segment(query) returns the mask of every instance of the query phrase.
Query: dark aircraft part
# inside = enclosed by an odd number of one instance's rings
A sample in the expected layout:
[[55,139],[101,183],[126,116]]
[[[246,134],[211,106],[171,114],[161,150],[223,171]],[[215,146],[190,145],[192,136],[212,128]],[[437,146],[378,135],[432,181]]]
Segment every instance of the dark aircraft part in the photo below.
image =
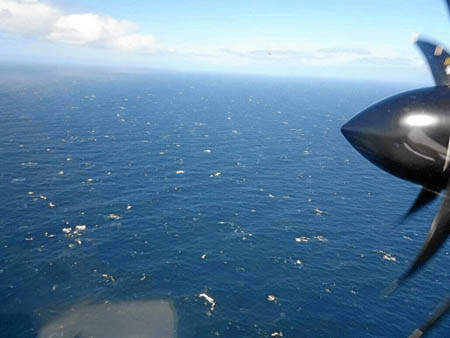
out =
[[450,14],[450,0],[446,0],[447,6],[448,10],[449,8],[448,14]]
[[413,274],[434,255],[446,240],[450,232],[450,197],[447,192],[443,199],[443,202],[436,216],[433,221],[424,244],[416,259],[410,267],[399,279],[399,283],[400,283],[408,278]]
[[450,79],[448,70],[450,69],[450,55],[445,51],[443,47],[423,40],[417,40],[416,44],[426,58],[428,63],[434,79],[437,86],[450,86]]
[[341,128],[342,132],[347,139],[361,154],[378,167],[398,177],[426,187],[432,187],[438,191],[445,188],[448,182],[450,166],[450,155],[448,151],[450,124],[450,88],[446,86],[439,86],[414,90],[393,96],[371,106],[354,117]]
[[425,332],[432,328],[450,309],[450,297],[448,297],[445,301],[441,303],[424,325],[414,331],[409,337],[410,338],[418,338],[423,336]]
[[402,223],[408,218],[415,213],[431,202],[439,195],[439,191],[435,191],[434,189],[430,189],[426,187],[423,187],[413,204],[407,212],[402,218],[400,222],[401,223]]
[[[402,178],[424,186],[421,192],[405,217],[410,215],[436,198],[435,192],[447,188],[447,192],[441,207],[431,227],[426,241],[415,261],[407,271],[399,278],[398,283],[404,281],[430,259],[448,237],[450,226],[450,202],[448,202],[448,188],[450,165],[450,90],[448,86],[438,86],[415,90],[400,94],[384,100],[366,109],[348,122],[342,128],[342,132],[347,139],[363,156],[382,169]],[[418,43],[425,54],[437,49],[437,45],[419,40]],[[430,63],[440,59],[442,71],[446,66],[446,59],[429,57]],[[440,55],[449,55],[440,46]],[[435,63],[433,72],[438,73],[437,67]]]
[[[431,72],[436,83],[435,87],[414,90],[393,96],[371,106],[360,113],[344,125],[341,130],[346,138],[358,152],[375,165],[396,176],[423,186],[421,191],[413,204],[403,218],[404,220],[435,199],[441,190],[446,190],[442,204],[431,226],[423,247],[407,271],[387,288],[388,293],[394,291],[396,287],[415,273],[435,254],[447,239],[450,233],[450,66],[450,54],[442,47],[427,41],[419,40],[415,42],[428,62]],[[450,308],[450,298],[440,306],[424,326],[414,331],[410,337],[420,337],[438,321]],[[446,1],[450,9],[450,0]]]

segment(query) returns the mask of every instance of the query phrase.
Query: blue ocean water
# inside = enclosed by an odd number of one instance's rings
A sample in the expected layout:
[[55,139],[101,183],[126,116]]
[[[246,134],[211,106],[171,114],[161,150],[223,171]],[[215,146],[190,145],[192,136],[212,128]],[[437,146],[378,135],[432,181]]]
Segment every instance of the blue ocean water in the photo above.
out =
[[[236,75],[156,72],[144,74],[129,74],[106,72],[3,71],[0,83],[0,187],[0,331],[2,337],[36,337],[40,327],[70,304],[129,301],[165,298],[172,301],[177,312],[179,337],[268,337],[277,332],[287,337],[406,337],[450,291],[448,245],[422,271],[390,297],[381,297],[380,291],[403,272],[421,247],[439,202],[435,202],[405,224],[397,226],[396,219],[410,206],[420,188],[382,172],[359,155],[338,131],[341,125],[364,107],[380,99],[415,86],[410,85],[333,80],[293,79]],[[442,337],[449,335],[450,322],[447,317],[429,336]],[[214,299],[214,307],[199,295],[203,293]]]

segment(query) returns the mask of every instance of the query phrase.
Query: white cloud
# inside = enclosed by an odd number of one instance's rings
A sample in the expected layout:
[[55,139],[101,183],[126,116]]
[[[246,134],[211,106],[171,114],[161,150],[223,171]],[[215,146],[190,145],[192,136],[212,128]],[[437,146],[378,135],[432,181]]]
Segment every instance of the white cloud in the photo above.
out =
[[0,30],[13,33],[34,34],[42,34],[48,31],[49,25],[52,22],[63,14],[57,9],[47,4],[32,0],[0,0]]
[[221,44],[192,46],[185,43],[178,46],[176,54],[179,57],[184,57],[193,62],[197,62],[202,65],[219,65],[235,67],[256,67],[270,69],[277,67],[293,69],[322,68],[333,68],[360,66],[376,66],[403,68],[418,68],[422,67],[421,59],[414,47],[407,42],[400,47],[394,46],[375,45],[335,44],[328,45],[303,37],[292,39],[270,39],[262,37],[258,39],[250,40],[238,39],[231,41],[221,41]]
[[221,48],[211,49],[200,54],[193,51],[191,55],[202,57],[206,59],[223,60],[228,63],[248,63],[273,64],[282,62],[295,65],[316,66],[336,66],[354,64],[354,63],[381,64],[387,66],[403,66],[408,67],[417,65],[419,56],[415,54],[413,48],[406,54],[396,50],[352,48],[342,47],[324,48],[320,46],[309,45],[300,47],[296,46],[285,47],[253,48]]
[[58,9],[38,0],[0,0],[0,31],[30,35],[59,43],[77,45],[88,45],[116,49],[124,51],[155,51],[155,38],[151,35],[138,33],[138,28],[135,23],[125,20],[118,20],[109,16],[91,13],[67,14]]
[[154,38],[150,35],[134,34],[128,34],[119,37],[111,41],[111,46],[117,48],[121,50],[136,50],[140,49],[147,50],[151,50],[154,46],[155,42]]

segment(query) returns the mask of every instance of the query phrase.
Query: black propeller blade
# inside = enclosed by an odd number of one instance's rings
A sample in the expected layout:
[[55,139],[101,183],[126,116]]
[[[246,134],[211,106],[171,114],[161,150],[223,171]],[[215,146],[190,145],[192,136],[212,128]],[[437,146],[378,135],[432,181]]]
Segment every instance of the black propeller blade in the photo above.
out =
[[419,39],[415,42],[417,46],[421,51],[425,57],[428,63],[431,72],[437,86],[450,86],[450,78],[448,70],[450,69],[450,56],[445,49],[441,46],[429,41]]
[[439,195],[439,191],[436,191],[432,189],[426,188],[428,187],[423,187],[413,204],[410,208],[405,215],[403,215],[400,221],[400,223],[402,223],[413,214],[415,213],[431,202]]
[[449,15],[450,13],[450,0],[446,0],[448,11]]
[[430,329],[447,313],[450,308],[450,297],[446,297],[448,298],[438,306],[425,324],[421,327],[415,330],[409,337],[410,338],[417,338],[421,337]]
[[412,275],[435,254],[445,241],[447,239],[450,232],[450,194],[449,196],[450,183],[447,186],[446,194],[444,195],[442,204],[431,226],[424,244],[421,250],[413,263],[409,268],[398,280],[394,282],[394,287],[398,286]]

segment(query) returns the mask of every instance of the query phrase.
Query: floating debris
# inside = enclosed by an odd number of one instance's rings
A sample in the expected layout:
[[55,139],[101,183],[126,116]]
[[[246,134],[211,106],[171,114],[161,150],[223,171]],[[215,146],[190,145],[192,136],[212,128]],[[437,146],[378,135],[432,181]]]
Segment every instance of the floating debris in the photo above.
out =
[[58,173],[58,175],[63,175],[64,173],[63,169],[62,171],[61,169]]
[[31,191],[30,192],[29,190],[28,195],[33,195],[35,193]]
[[92,182],[94,180],[92,178],[88,178],[87,181],[88,182]]
[[270,198],[274,198],[276,197],[272,194],[268,194],[268,197]]
[[19,164],[22,166],[36,166],[39,164],[36,162],[28,161],[30,162],[23,162]]
[[64,233],[69,234],[71,233],[72,229],[71,227],[66,227],[68,228],[62,228],[62,230]]
[[176,174],[183,174],[186,173],[182,170],[178,170],[177,169]]
[[111,275],[106,274],[102,274],[101,277],[107,279],[112,280],[110,281],[115,282],[115,278]]
[[25,241],[32,241],[35,239],[32,237],[27,237],[26,236]]
[[26,180],[25,178],[15,178],[11,180],[10,183],[15,183],[22,182]]
[[76,230],[82,231],[86,230],[86,225],[77,225],[75,226]]
[[316,239],[319,241],[323,242],[327,242],[329,240],[323,236],[319,235],[320,236],[315,236],[315,240]]
[[375,252],[376,252],[383,255],[383,259],[386,260],[390,261],[395,262],[397,261],[396,257],[392,256],[392,254],[385,252],[381,250],[375,250]]
[[76,246],[72,243],[70,243],[69,245],[68,243],[68,247],[72,249],[73,248]]
[[206,153],[211,153],[211,150],[210,149],[206,149],[202,151]]
[[111,219],[118,220],[122,218],[121,216],[120,216],[112,213],[108,215],[108,218]]
[[277,298],[273,295],[268,295],[267,298],[268,301],[273,302],[276,304],[277,302],[278,304],[278,302]]
[[396,257],[395,257],[390,254],[385,254],[384,256],[383,254],[383,259],[390,261],[396,262]]
[[132,206],[128,204],[127,203],[126,210],[128,210],[132,209]]
[[211,304],[210,310],[213,311],[215,308],[216,304],[214,299],[206,294],[207,293],[202,293],[198,295],[199,298],[203,298],[208,302]]
[[298,242],[308,242],[310,239],[308,237],[302,236],[300,237],[295,238],[295,241]]
[[66,160],[67,161],[71,161],[73,159],[71,157],[67,157]]
[[325,213],[326,212],[318,208],[315,208],[314,211],[315,211],[317,215],[321,215]]

